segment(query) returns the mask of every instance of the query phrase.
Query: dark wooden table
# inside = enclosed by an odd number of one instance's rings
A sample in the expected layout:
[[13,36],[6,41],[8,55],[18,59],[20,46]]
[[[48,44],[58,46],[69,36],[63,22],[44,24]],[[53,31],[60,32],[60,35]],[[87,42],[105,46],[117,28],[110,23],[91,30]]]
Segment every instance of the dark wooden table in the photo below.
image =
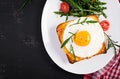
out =
[[33,0],[32,4],[28,4],[24,9],[19,12],[17,12],[18,9],[24,0],[0,0],[0,79],[82,79],[83,77],[83,75],[78,75],[67,72],[60,68],[51,60],[46,51],[44,47],[41,35],[41,21],[42,11],[46,0]]

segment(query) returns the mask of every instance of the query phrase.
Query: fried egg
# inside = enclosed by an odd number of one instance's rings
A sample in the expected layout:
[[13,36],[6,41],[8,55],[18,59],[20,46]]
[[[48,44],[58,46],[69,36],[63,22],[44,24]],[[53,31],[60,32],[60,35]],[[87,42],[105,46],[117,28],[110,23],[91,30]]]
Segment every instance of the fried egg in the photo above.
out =
[[99,52],[99,51],[102,47],[103,43],[105,40],[105,38],[103,30],[98,22],[95,22],[95,20],[91,18],[85,17],[81,17],[77,19],[70,22],[66,27],[64,31],[63,37],[63,41],[67,40],[69,37],[70,39],[65,46],[69,52],[70,50],[71,52],[71,47],[72,45],[73,49],[75,55],[83,58],[90,57],[94,55]]

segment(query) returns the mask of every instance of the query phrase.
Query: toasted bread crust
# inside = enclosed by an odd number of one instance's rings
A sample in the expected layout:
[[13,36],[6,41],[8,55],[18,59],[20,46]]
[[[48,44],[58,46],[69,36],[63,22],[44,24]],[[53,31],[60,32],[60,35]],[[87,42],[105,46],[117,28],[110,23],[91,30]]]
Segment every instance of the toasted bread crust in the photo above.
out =
[[97,15],[93,14],[94,15],[88,15],[87,17],[94,19],[95,21],[99,21],[99,19]]
[[[76,56],[75,56],[69,51],[68,50],[66,47],[63,48],[66,55],[70,63],[72,64],[79,61],[86,59],[88,59],[92,57],[97,55],[106,53],[106,47],[105,42],[103,42],[102,47],[99,51],[99,52],[94,55],[90,57],[86,57],[84,58]],[[63,37],[64,31],[67,25],[68,24],[72,21],[66,21],[68,22],[64,22],[58,25],[56,29],[57,34],[60,42],[61,44],[65,41],[63,41]]]

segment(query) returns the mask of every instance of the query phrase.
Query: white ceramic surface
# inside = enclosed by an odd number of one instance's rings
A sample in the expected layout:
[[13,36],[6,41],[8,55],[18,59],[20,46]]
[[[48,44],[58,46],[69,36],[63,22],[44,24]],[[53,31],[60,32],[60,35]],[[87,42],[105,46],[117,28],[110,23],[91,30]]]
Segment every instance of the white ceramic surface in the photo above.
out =
[[[57,25],[65,21],[65,17],[62,17],[62,18],[52,12],[60,10],[59,9],[60,1],[58,0],[50,1],[52,0],[47,0],[46,4],[45,4],[42,16],[41,28],[42,32],[43,41],[48,54],[55,63],[61,68],[69,72],[77,74],[86,74],[94,72],[102,68],[110,61],[114,54],[113,49],[109,49],[111,50],[107,51],[107,54],[96,56],[90,59],[81,61],[74,64],[70,64],[68,61],[66,56],[63,50],[63,49],[60,48],[61,45],[57,36],[56,29]],[[107,10],[105,11],[108,17],[107,20],[109,20],[111,27],[110,25],[110,29],[106,32],[107,34],[112,36],[111,38],[114,40],[119,42],[120,44],[120,37],[119,33],[120,29],[120,11],[120,3],[119,5],[118,0],[102,0],[106,2],[107,2]],[[70,17],[69,20],[71,19],[75,19],[76,18]],[[102,16],[101,19],[103,19]]]

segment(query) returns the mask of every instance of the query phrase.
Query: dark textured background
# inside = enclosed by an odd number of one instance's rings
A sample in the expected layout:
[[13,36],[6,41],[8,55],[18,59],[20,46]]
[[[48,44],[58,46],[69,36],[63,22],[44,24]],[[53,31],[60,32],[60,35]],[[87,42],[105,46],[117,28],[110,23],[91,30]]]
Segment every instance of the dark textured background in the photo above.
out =
[[22,10],[23,11],[17,12],[17,10],[24,0],[0,0],[0,79],[82,79],[82,75],[78,75],[67,72],[58,67],[50,58],[45,50],[42,40],[41,33],[41,19],[43,7],[45,3],[46,0],[33,0],[32,4],[31,5],[27,5],[27,7]]

